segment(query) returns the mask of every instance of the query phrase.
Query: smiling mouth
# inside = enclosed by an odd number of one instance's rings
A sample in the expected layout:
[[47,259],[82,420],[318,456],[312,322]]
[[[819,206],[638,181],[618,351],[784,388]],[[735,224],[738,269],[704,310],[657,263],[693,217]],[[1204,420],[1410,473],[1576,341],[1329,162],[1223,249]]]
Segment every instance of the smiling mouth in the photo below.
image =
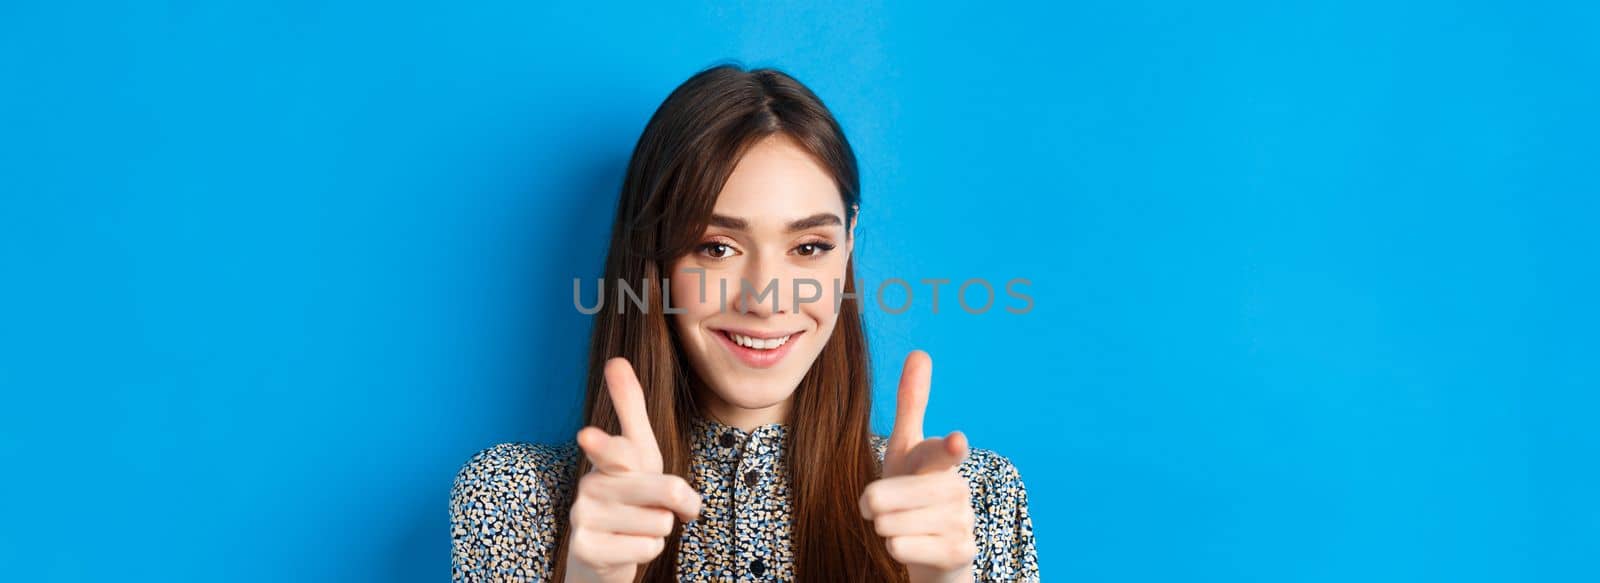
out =
[[713,329],[723,346],[735,357],[746,365],[755,368],[769,368],[781,361],[794,345],[794,340],[805,332],[803,331],[781,334],[768,334],[760,335],[750,331],[736,332],[728,330]]
[[784,345],[798,333],[791,333],[776,337],[763,337],[749,336],[728,331],[720,330],[722,334],[739,346],[756,350],[774,350]]

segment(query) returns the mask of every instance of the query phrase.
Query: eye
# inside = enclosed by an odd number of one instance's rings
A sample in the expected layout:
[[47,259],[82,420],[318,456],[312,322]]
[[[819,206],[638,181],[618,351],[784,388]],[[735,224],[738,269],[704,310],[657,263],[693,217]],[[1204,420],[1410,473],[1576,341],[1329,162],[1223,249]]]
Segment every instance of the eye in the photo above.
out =
[[796,254],[807,257],[824,255],[836,247],[832,244],[818,241],[818,242],[803,243],[795,248]]
[[697,253],[713,259],[723,259],[733,256],[737,251],[730,245],[726,243],[717,241],[700,244],[696,249]]

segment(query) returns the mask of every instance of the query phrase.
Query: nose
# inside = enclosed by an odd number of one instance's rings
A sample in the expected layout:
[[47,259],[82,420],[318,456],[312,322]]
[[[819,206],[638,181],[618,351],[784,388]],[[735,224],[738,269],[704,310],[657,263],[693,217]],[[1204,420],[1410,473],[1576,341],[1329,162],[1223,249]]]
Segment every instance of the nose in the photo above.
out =
[[792,301],[787,298],[789,278],[782,268],[780,261],[762,258],[758,255],[746,263],[745,268],[741,273],[733,307],[735,311],[761,317],[769,317],[775,314],[785,313],[785,301]]

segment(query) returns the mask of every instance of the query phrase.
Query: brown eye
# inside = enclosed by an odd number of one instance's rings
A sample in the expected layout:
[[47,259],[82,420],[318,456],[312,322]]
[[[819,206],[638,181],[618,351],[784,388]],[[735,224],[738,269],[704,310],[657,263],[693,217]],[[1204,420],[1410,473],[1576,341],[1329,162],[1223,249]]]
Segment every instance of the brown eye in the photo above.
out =
[[797,246],[795,250],[797,255],[804,256],[818,256],[834,249],[834,245],[818,242],[808,243]]
[[701,244],[700,249],[701,253],[713,258],[718,259],[725,258],[733,254],[733,250],[731,246],[724,243],[716,242]]

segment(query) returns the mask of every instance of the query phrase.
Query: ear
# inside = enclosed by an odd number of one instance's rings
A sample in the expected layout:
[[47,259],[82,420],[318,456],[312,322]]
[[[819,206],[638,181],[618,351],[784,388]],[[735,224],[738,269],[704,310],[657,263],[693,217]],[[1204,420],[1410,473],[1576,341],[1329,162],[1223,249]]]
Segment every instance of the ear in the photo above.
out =
[[847,233],[847,253],[853,250],[853,245],[856,239],[855,231],[860,221],[860,212],[859,205],[851,205],[851,216]]

